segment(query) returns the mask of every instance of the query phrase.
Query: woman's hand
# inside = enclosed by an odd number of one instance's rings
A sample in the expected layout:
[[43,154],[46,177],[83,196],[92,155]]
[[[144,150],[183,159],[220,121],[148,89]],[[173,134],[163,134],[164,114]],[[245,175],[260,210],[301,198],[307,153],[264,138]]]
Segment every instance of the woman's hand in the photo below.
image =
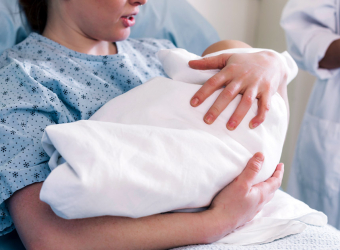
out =
[[257,53],[223,54],[216,56],[204,58],[200,60],[194,60],[189,62],[189,66],[194,69],[204,70],[211,69],[221,69],[221,71],[207,81],[193,97],[190,104],[194,107],[199,105],[214,92],[218,89],[225,87],[215,102],[206,114],[204,120],[207,124],[211,124],[238,94],[243,94],[241,101],[226,125],[229,130],[233,130],[238,126],[245,116],[256,98],[258,99],[258,113],[250,122],[249,127],[254,128],[261,124],[265,119],[266,114],[270,108],[271,99],[272,95],[276,92],[280,84],[286,84],[287,74],[283,64],[279,56],[272,52],[268,51],[263,51]]
[[220,234],[218,239],[213,240],[217,240],[223,237],[235,229],[243,225],[254,218],[257,213],[262,209],[264,205],[270,201],[274,195],[275,191],[280,187],[284,171],[284,167],[282,163],[278,164],[277,168],[271,177],[265,181],[254,185],[254,181],[262,166],[264,158],[261,153],[256,153],[249,161],[241,174],[231,183],[222,190],[213,200],[210,207],[206,212],[210,212],[212,216],[212,220],[217,222]]

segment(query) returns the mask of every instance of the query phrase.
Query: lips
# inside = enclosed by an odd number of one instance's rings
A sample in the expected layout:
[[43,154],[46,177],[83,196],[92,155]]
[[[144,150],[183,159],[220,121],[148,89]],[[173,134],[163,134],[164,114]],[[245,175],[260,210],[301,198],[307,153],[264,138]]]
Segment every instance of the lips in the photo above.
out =
[[135,24],[135,20],[134,16],[130,15],[131,16],[123,16],[121,17],[124,27],[129,28],[127,27],[131,27]]
[[123,25],[125,26],[123,27],[129,28],[127,27],[131,27],[135,24],[135,20],[134,16],[138,14],[138,11],[135,12],[128,15],[124,16],[121,17]]

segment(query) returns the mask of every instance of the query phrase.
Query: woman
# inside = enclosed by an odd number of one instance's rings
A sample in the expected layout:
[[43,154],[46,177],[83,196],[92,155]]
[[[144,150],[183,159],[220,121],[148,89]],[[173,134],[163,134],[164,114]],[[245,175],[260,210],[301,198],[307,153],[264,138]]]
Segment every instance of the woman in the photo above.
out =
[[303,201],[313,208],[322,211],[328,216],[330,224],[340,229],[340,187],[339,183],[340,177],[339,163],[340,159],[340,116],[339,109],[340,77],[339,73],[340,63],[340,32],[339,28],[340,22],[340,1],[326,0],[291,0],[287,4],[283,14],[281,24],[287,33],[288,49],[300,68],[308,71],[318,77],[311,95],[308,104],[301,127],[294,158],[288,186],[288,192],[297,198]]
[[[193,214],[188,213],[162,214],[136,219],[106,216],[94,218],[67,221],[56,216],[48,206],[39,200],[39,192],[43,181],[49,173],[47,156],[41,149],[40,140],[45,127],[50,124],[70,122],[88,118],[107,101],[155,76],[165,76],[163,69],[154,55],[161,48],[170,48],[174,46],[166,41],[149,39],[139,40],[126,39],[135,20],[133,16],[138,13],[138,6],[145,4],[147,0],[110,0],[102,1],[88,0],[28,1],[20,0],[31,24],[41,35],[34,33],[20,44],[5,52],[0,59],[1,88],[3,93],[0,130],[5,142],[1,147],[3,155],[1,161],[2,199],[1,207],[3,215],[2,232],[13,230],[13,222],[26,248],[31,249],[87,249],[102,248],[137,249],[144,248],[151,249],[168,248],[183,245],[213,242],[250,220],[271,198],[280,185],[283,173],[283,165],[279,164],[273,176],[265,182],[253,186],[253,181],[263,162],[263,156],[259,153],[252,158],[243,172],[235,181],[220,192],[207,211]],[[237,93],[244,93],[244,97],[231,120],[229,129],[234,129],[244,116],[255,98],[259,98],[260,104],[259,114],[252,120],[251,126],[255,127],[263,121],[271,96],[279,87],[285,89],[286,73],[280,60],[274,54],[264,52],[248,55],[224,55],[207,60],[192,62],[191,66],[197,68],[223,68],[221,72],[207,82],[191,101],[194,106],[198,105],[215,90],[229,84],[204,119],[210,124]],[[206,50],[210,52],[230,47],[244,45],[237,42],[221,42]]]

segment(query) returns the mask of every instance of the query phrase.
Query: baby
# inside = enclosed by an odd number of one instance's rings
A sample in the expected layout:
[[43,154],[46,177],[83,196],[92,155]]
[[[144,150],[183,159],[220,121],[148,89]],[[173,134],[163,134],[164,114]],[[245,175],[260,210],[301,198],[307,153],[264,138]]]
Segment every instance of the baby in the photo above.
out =
[[[225,128],[226,123],[233,113],[241,100],[241,94],[235,98],[212,125],[208,125],[201,119],[223,89],[217,91],[198,107],[194,108],[190,105],[190,99],[203,83],[218,72],[215,71],[199,71],[188,68],[188,60],[200,58],[182,49],[172,49],[158,52],[158,56],[167,74],[177,81],[161,77],[157,77],[108,102],[87,121],[48,126],[43,137],[43,147],[51,157],[49,165],[53,171],[44,183],[40,196],[42,200],[51,205],[56,214],[64,218],[71,219],[108,215],[132,217],[136,218],[181,209],[207,207],[215,195],[241,173],[249,158],[257,152],[262,151],[265,157],[263,168],[256,178],[256,183],[267,180],[273,173],[280,158],[287,128],[288,107],[285,86],[273,96],[271,106],[264,123],[252,130],[247,126],[257,113],[257,102],[254,103],[242,122],[233,132]],[[256,48],[230,52],[257,52]],[[286,54],[281,58],[289,64],[292,59]],[[297,67],[293,62],[289,68],[294,75]],[[217,54],[228,53],[228,51],[222,51]],[[58,161],[60,154],[64,160]]]
[[[169,212],[193,212],[205,210],[219,192],[241,174],[249,158],[259,151],[263,152],[265,159],[262,169],[253,180],[254,184],[262,185],[272,176],[280,157],[287,128],[288,109],[285,85],[271,98],[271,108],[268,112],[265,121],[255,129],[250,129],[249,124],[258,111],[257,102],[253,104],[243,120],[235,130],[229,131],[225,125],[241,101],[241,95],[237,96],[210,126],[201,119],[224,89],[218,90],[195,109],[189,103],[190,99],[209,78],[219,71],[199,71],[188,68],[189,60],[201,58],[182,49],[160,50],[158,56],[166,72],[172,79],[157,77],[108,102],[87,121],[50,126],[46,128],[42,142],[45,150],[51,158],[49,164],[52,171],[44,183],[40,195],[41,200],[49,204],[56,214],[66,219],[86,218],[107,215],[137,218]],[[274,197],[256,216],[251,222],[222,238],[217,242],[243,245],[268,242],[303,231],[306,227],[305,223],[321,226],[327,224],[327,217],[281,191],[276,191]],[[289,55],[283,54],[279,56],[285,63],[291,79],[296,73],[296,66]],[[259,51],[256,49],[218,51],[217,54],[234,53],[249,53]]]

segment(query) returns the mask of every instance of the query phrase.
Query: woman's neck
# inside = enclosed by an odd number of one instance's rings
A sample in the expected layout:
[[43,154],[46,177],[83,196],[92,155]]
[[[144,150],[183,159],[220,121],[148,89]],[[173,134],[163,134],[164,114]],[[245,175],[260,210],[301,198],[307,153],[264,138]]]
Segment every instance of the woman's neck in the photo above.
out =
[[82,53],[93,55],[108,55],[117,54],[117,49],[116,44],[111,42],[105,41],[101,41],[95,40],[89,37],[74,26],[70,25],[62,19],[60,22],[60,18],[57,22],[57,19],[52,16],[48,21],[42,35],[72,50]]

